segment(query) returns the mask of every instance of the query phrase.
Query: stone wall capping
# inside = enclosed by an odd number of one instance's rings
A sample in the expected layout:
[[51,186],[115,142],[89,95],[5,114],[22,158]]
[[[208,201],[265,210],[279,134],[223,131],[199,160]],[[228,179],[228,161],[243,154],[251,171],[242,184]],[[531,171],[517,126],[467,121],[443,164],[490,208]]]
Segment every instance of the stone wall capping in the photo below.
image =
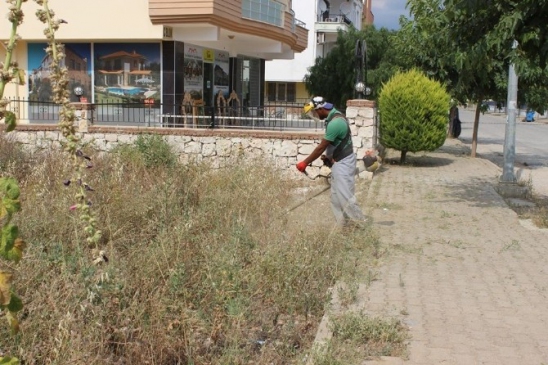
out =
[[349,107],[368,108],[376,108],[376,102],[374,101],[369,100],[365,99],[350,99],[352,100],[348,100],[346,106]]
[[[324,130],[294,131],[222,129],[165,128],[149,127],[101,126],[90,123],[85,117],[81,119],[88,123],[87,128],[79,133],[85,141],[93,141],[96,148],[100,151],[108,151],[120,144],[134,142],[139,135],[152,134],[164,136],[182,162],[205,161],[214,167],[223,168],[236,156],[248,158],[261,157],[272,160],[277,168],[288,172],[297,178],[302,178],[302,174],[295,173],[295,163],[307,157],[316,147],[324,135]],[[365,151],[372,148],[376,114],[374,101],[366,100],[348,100],[347,105],[347,116],[351,127],[354,150],[360,159]],[[62,138],[58,124],[19,124],[16,128],[15,134],[18,141],[26,148],[49,148],[57,146]],[[310,169],[309,174],[318,174],[323,164],[318,158]],[[5,130],[5,125],[0,124],[0,131]]]

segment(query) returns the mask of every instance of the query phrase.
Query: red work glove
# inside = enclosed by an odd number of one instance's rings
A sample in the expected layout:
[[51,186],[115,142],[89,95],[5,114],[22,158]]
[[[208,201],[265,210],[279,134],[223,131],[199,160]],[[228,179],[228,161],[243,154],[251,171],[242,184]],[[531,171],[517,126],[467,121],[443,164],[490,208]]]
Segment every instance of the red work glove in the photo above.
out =
[[302,161],[300,162],[298,162],[296,166],[299,171],[303,173],[305,172],[308,165],[307,166],[306,162]]

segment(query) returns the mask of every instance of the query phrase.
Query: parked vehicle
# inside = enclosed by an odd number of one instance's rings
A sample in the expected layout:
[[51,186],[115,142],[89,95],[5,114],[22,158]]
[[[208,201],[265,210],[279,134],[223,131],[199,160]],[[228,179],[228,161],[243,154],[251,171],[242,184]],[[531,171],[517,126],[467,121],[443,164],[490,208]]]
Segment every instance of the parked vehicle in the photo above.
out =
[[528,110],[526,114],[525,122],[533,122],[535,121],[534,117],[535,115],[535,111],[531,110]]

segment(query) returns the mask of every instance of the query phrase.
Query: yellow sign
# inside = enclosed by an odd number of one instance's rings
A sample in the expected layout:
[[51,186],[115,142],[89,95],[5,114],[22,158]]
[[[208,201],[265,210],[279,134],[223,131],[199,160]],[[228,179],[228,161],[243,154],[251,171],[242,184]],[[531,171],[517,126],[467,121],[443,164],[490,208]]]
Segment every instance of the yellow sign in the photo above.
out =
[[214,62],[215,58],[214,53],[214,51],[209,49],[204,49],[203,52],[203,60],[206,62]]

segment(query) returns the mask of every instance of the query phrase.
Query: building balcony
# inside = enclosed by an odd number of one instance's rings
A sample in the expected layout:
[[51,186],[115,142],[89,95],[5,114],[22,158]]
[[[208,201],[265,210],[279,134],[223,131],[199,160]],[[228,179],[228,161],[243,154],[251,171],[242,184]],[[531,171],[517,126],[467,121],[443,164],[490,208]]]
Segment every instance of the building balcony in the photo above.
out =
[[349,28],[352,23],[345,15],[341,14],[337,15],[335,14],[331,14],[327,17],[318,17],[314,27],[315,32],[320,33],[332,33],[336,34],[339,29],[345,32],[349,30]]
[[308,41],[308,31],[303,23],[296,19],[292,10],[288,6],[289,0],[149,0],[149,16],[153,24],[173,27],[173,39],[215,47],[231,48],[231,52],[256,53],[265,58],[283,58],[284,54],[291,58],[294,52],[301,52],[306,48]]

